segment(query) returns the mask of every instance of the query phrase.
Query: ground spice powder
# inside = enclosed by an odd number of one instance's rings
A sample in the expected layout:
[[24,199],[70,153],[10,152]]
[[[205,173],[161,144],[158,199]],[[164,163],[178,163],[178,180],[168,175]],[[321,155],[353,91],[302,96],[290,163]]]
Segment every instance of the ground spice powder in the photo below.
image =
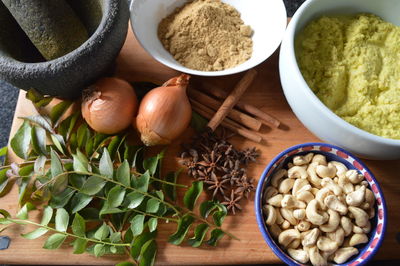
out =
[[251,57],[253,44],[251,37],[253,32],[250,26],[245,25],[240,17],[240,13],[233,7],[218,0],[196,0],[178,8],[170,15],[161,21],[158,28],[158,37],[164,46],[173,56],[177,61],[186,67],[193,69],[205,71],[217,71],[231,68],[246,61]]

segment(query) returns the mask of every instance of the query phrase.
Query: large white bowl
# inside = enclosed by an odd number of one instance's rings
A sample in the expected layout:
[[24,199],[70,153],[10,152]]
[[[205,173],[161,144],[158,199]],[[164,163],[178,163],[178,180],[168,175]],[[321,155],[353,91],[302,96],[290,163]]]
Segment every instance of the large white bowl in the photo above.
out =
[[157,31],[159,22],[174,11],[178,7],[183,5],[189,1],[183,0],[133,0],[130,7],[131,13],[131,25],[134,33],[137,39],[147,52],[155,59],[173,69],[186,73],[203,76],[217,76],[228,75],[241,72],[249,69],[259,64],[267,59],[278,47],[283,37],[287,23],[286,10],[282,0],[223,0],[221,1],[233,6],[240,12],[242,20],[254,30],[253,39],[253,53],[251,58],[245,62],[235,67],[220,71],[200,71],[187,68],[183,66],[173,58],[171,54],[164,48],[157,35]]
[[350,124],[335,114],[322,103],[312,91],[306,83],[300,71],[295,57],[294,42],[297,33],[310,21],[322,15],[331,14],[347,14],[365,12],[376,14],[386,21],[400,25],[400,0],[308,0],[297,11],[290,22],[281,45],[279,65],[280,75],[282,86],[286,97],[293,111],[301,122],[320,139],[339,146],[356,154],[361,157],[373,159],[400,159],[400,140],[388,139],[371,134]]

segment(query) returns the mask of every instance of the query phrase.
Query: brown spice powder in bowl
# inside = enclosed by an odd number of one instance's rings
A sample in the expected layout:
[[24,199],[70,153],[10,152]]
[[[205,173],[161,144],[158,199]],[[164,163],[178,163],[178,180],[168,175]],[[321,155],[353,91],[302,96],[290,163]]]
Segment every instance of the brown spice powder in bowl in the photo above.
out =
[[233,7],[218,0],[196,0],[186,4],[182,7],[178,8],[170,15],[161,21],[158,28],[158,36],[163,45],[174,57],[177,61],[186,67],[193,69],[204,71],[218,71],[234,67],[246,61],[252,56],[253,44],[251,37],[253,32],[250,26],[245,25],[240,17],[240,13]]

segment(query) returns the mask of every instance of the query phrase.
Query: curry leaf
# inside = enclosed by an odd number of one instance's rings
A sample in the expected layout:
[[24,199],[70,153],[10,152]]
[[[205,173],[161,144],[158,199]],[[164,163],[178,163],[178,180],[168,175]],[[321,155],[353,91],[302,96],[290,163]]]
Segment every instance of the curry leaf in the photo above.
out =
[[27,159],[28,157],[31,139],[31,127],[28,121],[24,121],[24,122],[18,130],[12,139],[10,143],[12,149],[17,156],[23,159]]
[[58,176],[64,172],[63,169],[61,161],[59,157],[55,151],[53,150],[51,150],[51,173],[53,178],[57,176]]
[[43,211],[43,217],[42,215],[41,225],[46,226],[50,221],[53,215],[53,210],[50,206],[46,206]]
[[86,162],[82,161],[78,156],[73,154],[73,167],[75,171],[83,173],[88,173],[88,170]]
[[210,238],[207,242],[207,244],[212,246],[216,246],[218,241],[224,236],[224,232],[220,229],[215,229],[211,232],[211,236]]
[[41,227],[29,233],[23,234],[21,234],[21,236],[27,239],[32,240],[38,238],[43,235],[47,233],[49,230],[45,228]]
[[209,228],[209,227],[207,224],[203,223],[204,224],[200,224],[195,228],[194,233],[194,237],[193,237],[188,240],[189,245],[193,246],[194,247],[199,247],[203,241],[206,234]]
[[139,266],[149,266],[154,265],[155,258],[157,251],[157,247],[156,242],[152,239],[148,241],[142,246],[140,254]]
[[133,209],[137,207],[141,204],[145,197],[142,193],[136,192],[132,192],[128,194],[127,194],[126,198],[128,202],[128,207],[126,208]]
[[45,249],[57,249],[60,247],[67,237],[68,236],[60,233],[57,233],[50,236],[45,243],[43,247]]
[[19,219],[25,220],[28,219],[28,212],[37,208],[32,204],[33,203],[27,202],[18,212],[16,216]]
[[149,171],[146,171],[145,173],[140,176],[137,180],[137,184],[136,187],[139,191],[146,192],[147,192],[149,184],[150,176]]
[[101,157],[99,166],[100,174],[108,178],[112,179],[113,177],[113,164],[109,154],[108,150],[105,148]]
[[146,212],[151,213],[156,213],[158,210],[160,205],[160,201],[153,198],[152,198],[148,200],[146,206]]
[[128,187],[130,186],[130,169],[129,164],[127,160],[124,160],[124,161],[119,167],[117,170],[116,177],[117,181]]
[[71,212],[74,213],[75,213],[81,210],[87,206],[92,200],[92,198],[91,196],[80,193],[76,193],[73,197],[71,201]]
[[31,130],[32,146],[35,152],[40,155],[42,154],[45,155],[47,154],[46,145],[46,131],[42,128],[37,126],[33,126]]
[[7,176],[7,174],[6,174],[9,169],[2,169],[4,170],[0,170],[0,194],[1,194],[7,185],[9,180]]
[[67,110],[71,105],[73,103],[69,101],[62,101],[53,107],[50,113],[50,117],[53,124],[57,124],[57,123],[61,117]]
[[94,253],[95,257],[100,257],[104,255],[106,250],[105,247],[105,245],[103,244],[96,244],[94,247]]
[[227,214],[227,213],[226,209],[225,211],[218,211],[213,214],[213,218],[215,225],[220,226],[218,227],[222,226],[223,221],[225,218]]
[[131,222],[131,224],[130,228],[132,232],[133,236],[137,236],[141,234],[143,232],[144,224],[144,220],[145,216],[140,214],[138,214],[133,217],[130,222]]
[[217,208],[217,205],[215,201],[205,201],[203,202],[202,202],[199,209],[200,209],[200,214],[203,218],[207,219],[210,213]]
[[86,248],[88,243],[89,242],[85,239],[78,238],[74,240],[73,245],[73,253],[76,254],[83,254],[86,250]]
[[104,223],[103,223],[97,230],[94,235],[94,238],[99,240],[103,240],[109,236],[110,230],[108,226]]
[[[173,201],[177,200],[176,199],[176,186],[170,184],[164,183],[163,184],[163,190],[166,195]],[[181,170],[180,170],[176,172],[170,172],[166,175],[165,180],[166,181],[175,184],[179,175],[181,172]]]
[[74,219],[72,223],[72,230],[75,235],[82,237],[84,237],[86,232],[86,227],[84,218],[78,213],[76,213]]
[[144,245],[144,244],[150,240],[155,238],[156,236],[156,231],[152,232],[142,232],[144,233],[140,235],[135,238],[134,239],[131,244],[130,254],[133,259],[137,259],[139,257],[141,249]]
[[58,150],[63,154],[64,154],[64,148],[62,148],[66,145],[65,144],[64,140],[62,136],[58,134],[51,134],[50,136],[53,143]]
[[184,196],[184,204],[189,210],[193,210],[194,206],[196,202],[203,190],[203,182],[199,181],[196,181],[192,183],[192,185],[187,191]]
[[153,176],[155,175],[160,163],[164,156],[164,151],[161,152],[154,157],[152,157],[148,158],[143,161],[143,167],[144,169],[149,171],[150,175]]
[[53,128],[52,128],[50,119],[47,117],[39,115],[35,115],[35,116],[22,117],[26,122],[30,122],[39,126],[43,128],[50,133],[53,134],[55,133]]
[[89,195],[94,195],[101,191],[107,182],[102,179],[102,178],[95,176],[90,176],[85,182],[80,189],[80,192]]
[[8,148],[6,145],[4,148],[3,146],[0,150],[0,157],[7,155],[8,149]]
[[116,153],[120,145],[123,141],[125,138],[119,135],[118,135],[114,137],[113,137],[107,149],[110,157],[113,158],[115,158]]
[[158,219],[155,217],[153,217],[149,219],[148,223],[149,231],[152,232],[156,230],[158,223]]
[[51,195],[51,198],[49,204],[52,208],[61,208],[65,207],[70,200],[73,195],[74,195],[75,192],[76,191],[70,188],[68,188],[64,190],[64,191],[57,195]]
[[185,214],[182,218],[179,219],[177,230],[174,234],[169,237],[168,242],[173,244],[176,245],[180,245],[184,239],[190,228],[195,219],[191,216],[189,214]]
[[126,190],[120,186],[116,185],[118,186],[113,187],[108,194],[107,201],[108,207],[111,208],[117,207],[121,205],[123,201],[125,196]]
[[66,232],[69,222],[69,215],[65,209],[61,208],[57,210],[55,218],[55,222],[56,230],[62,232]]
[[45,165],[47,160],[46,156],[42,155],[35,160],[34,167],[34,172],[37,174],[44,175],[45,169]]
[[87,124],[83,124],[78,128],[77,133],[77,143],[79,148],[81,148],[85,147],[86,143],[90,137],[90,132],[88,127]]

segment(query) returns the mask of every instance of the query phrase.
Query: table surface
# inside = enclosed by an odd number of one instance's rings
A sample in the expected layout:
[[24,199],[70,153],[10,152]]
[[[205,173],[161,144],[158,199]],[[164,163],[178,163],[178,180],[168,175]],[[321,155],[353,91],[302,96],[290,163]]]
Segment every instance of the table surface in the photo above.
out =
[[[219,247],[212,250],[205,248],[178,247],[166,243],[166,238],[176,229],[174,224],[162,224],[159,230],[157,263],[162,265],[215,264],[233,264],[278,263],[278,259],[264,241],[258,229],[253,209],[254,201],[249,199],[244,205],[243,211],[236,216],[229,216],[224,223],[224,228],[239,237],[240,241],[224,238]],[[256,105],[268,113],[278,118],[284,125],[279,129],[264,127],[261,132],[267,138],[267,142],[263,144],[255,144],[240,137],[234,137],[232,142],[240,147],[250,147],[255,146],[261,150],[261,157],[249,170],[249,176],[258,178],[267,164],[281,151],[293,145],[306,142],[320,141],[306,129],[295,116],[286,102],[280,86],[278,71],[278,57],[275,53],[271,58],[257,67],[258,75],[256,79],[243,97],[243,101]],[[44,242],[44,237],[34,240],[26,240],[20,237],[21,233],[30,230],[15,226],[5,233],[13,239],[8,250],[0,251],[0,263],[11,264],[45,264],[108,265],[124,258],[113,256],[109,256],[98,259],[88,255],[73,255],[71,248],[66,245],[59,250],[51,251],[41,249]],[[400,227],[400,182],[398,176],[400,169],[399,161],[366,161],[365,162],[375,174],[383,189],[387,201],[389,212],[389,225],[384,243],[377,255],[376,259],[400,259],[399,245],[395,237]],[[140,46],[130,31],[125,45],[117,60],[116,75],[130,81],[144,80],[156,82],[162,82],[177,73],[165,67],[152,59]],[[193,132],[190,128],[184,139],[175,143],[168,148],[164,171],[178,169],[176,157],[180,148],[180,142],[185,141]],[[207,78],[207,81],[229,90],[240,78],[242,74],[237,74],[229,77]],[[33,108],[24,98],[24,93],[20,93],[15,116],[23,116],[32,114]],[[6,197],[1,199],[1,207],[16,213],[16,204],[17,192],[15,187]],[[20,119],[15,119],[12,129],[12,135],[20,123]],[[187,177],[182,177],[183,182],[191,182]],[[15,157],[11,156],[11,160],[18,161]]]

